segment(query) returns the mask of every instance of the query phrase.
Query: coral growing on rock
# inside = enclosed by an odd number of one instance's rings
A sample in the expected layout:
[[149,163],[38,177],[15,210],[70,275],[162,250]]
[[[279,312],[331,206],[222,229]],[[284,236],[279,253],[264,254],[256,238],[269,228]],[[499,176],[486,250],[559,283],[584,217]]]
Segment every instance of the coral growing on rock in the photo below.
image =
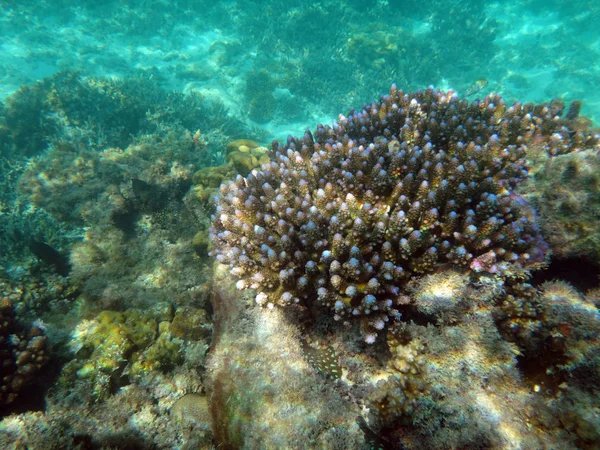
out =
[[424,395],[428,387],[425,381],[426,377],[425,373],[427,362],[423,354],[424,346],[416,339],[405,343],[392,333],[388,333],[388,344],[392,357],[387,371],[376,383],[376,389],[373,389],[369,402],[380,417],[379,421],[390,423],[404,415],[410,415],[417,400]]
[[134,309],[129,309],[123,312],[111,311],[103,311],[91,320],[83,320],[76,327],[69,345],[75,354],[75,359],[66,364],[60,382],[64,384],[84,381],[95,399],[105,399],[111,391],[130,384],[132,380],[139,383],[188,365],[196,368],[203,363],[212,328],[206,310],[180,307],[176,312],[169,304],[159,304],[148,310],[142,311]]
[[164,131],[166,127],[180,126],[191,131],[201,128],[230,127],[234,130],[240,124],[228,117],[226,108],[220,102],[210,102],[197,93],[186,95],[162,89],[155,77],[145,74],[125,79],[116,79],[97,77],[83,77],[76,71],[62,71],[31,86],[24,87],[11,96],[0,111],[0,149],[4,153],[23,153],[29,156],[40,154],[53,141],[63,139],[85,142],[96,149],[111,146],[125,147],[131,143],[133,137],[153,132]]
[[521,367],[530,379],[553,392],[562,382],[575,382],[580,385],[585,385],[600,376],[600,359],[597,358],[600,332],[600,315],[596,306],[569,284],[563,281],[550,281],[541,285],[539,291],[527,284],[507,285],[507,293],[502,302],[498,304],[495,314],[500,330],[506,339],[515,343],[522,349]]
[[[597,439],[598,419],[594,409],[599,399],[595,387],[598,377],[598,312],[573,287],[561,282],[545,283],[540,292],[526,283],[509,283],[492,274],[459,275],[458,268],[445,277],[432,275],[414,283],[409,290],[418,311],[420,301],[444,301],[443,310],[427,310],[428,317],[452,311],[453,321],[436,321],[435,325],[413,313],[414,320],[399,321],[386,329],[386,338],[369,347],[357,340],[358,330],[350,327],[335,334],[316,326],[309,335],[297,332],[296,322],[284,316],[281,309],[264,310],[248,301],[252,292],[235,293],[225,266],[218,264],[213,302],[215,309],[215,339],[207,370],[209,401],[218,445],[251,446],[259,438],[263,446],[295,447],[299,441],[320,448],[341,448],[324,444],[324,423],[339,434],[339,441],[357,442],[354,418],[361,414],[369,427],[360,426],[368,441],[376,440],[385,448],[435,449],[462,448],[592,448]],[[526,334],[526,315],[537,316],[539,334]],[[511,323],[503,320],[494,310],[503,309],[522,318]],[[319,342],[319,350],[307,355],[305,339]],[[445,300],[448,288],[461,297],[454,305]],[[335,373],[328,373],[333,362]],[[521,345],[529,339],[531,346]]]
[[13,403],[24,390],[30,385],[43,367],[48,361],[48,355],[47,340],[42,329],[34,324],[29,330],[22,329],[18,324],[11,301],[3,296],[0,301],[0,408]]
[[65,374],[76,372],[78,378],[89,380],[97,399],[107,395],[109,391],[117,386],[124,369],[134,353],[143,349],[151,344],[156,337],[158,331],[156,322],[153,318],[131,309],[122,313],[111,311],[103,311],[95,319],[82,321],[75,330],[70,345],[77,357],[66,366]]
[[528,175],[523,164],[528,143],[551,154],[565,153],[584,145],[596,144],[597,139],[583,131],[571,131],[560,118],[561,104],[507,106],[497,94],[471,103],[459,100],[454,93],[430,89],[407,95],[393,86],[388,96],[340,119],[333,127],[319,125],[313,135],[308,130],[301,139],[289,137],[286,145],[273,144],[273,161],[248,175],[222,186],[211,233],[216,258],[230,267],[232,274],[240,278],[237,287],[257,289],[256,303],[270,307],[298,305],[312,309],[323,307],[337,320],[347,321],[360,316],[364,339],[373,343],[377,332],[401,311],[398,299],[402,286],[413,277],[431,272],[439,263],[465,267],[477,272],[501,274],[534,267],[543,262],[547,247],[540,235],[531,208],[511,191]]
[[256,142],[246,139],[238,139],[228,143],[226,149],[226,163],[213,167],[203,167],[194,174],[193,181],[195,185],[194,190],[198,198],[204,201],[211,199],[218,189],[221,184],[233,178],[238,174],[246,177],[252,170],[269,161],[266,148],[259,146]]
[[540,167],[532,178],[533,191],[531,197],[542,219],[542,229],[552,247],[554,254],[562,258],[584,256],[597,261],[600,255],[600,236],[597,224],[600,211],[600,158],[596,150],[588,150],[551,157],[542,157]]

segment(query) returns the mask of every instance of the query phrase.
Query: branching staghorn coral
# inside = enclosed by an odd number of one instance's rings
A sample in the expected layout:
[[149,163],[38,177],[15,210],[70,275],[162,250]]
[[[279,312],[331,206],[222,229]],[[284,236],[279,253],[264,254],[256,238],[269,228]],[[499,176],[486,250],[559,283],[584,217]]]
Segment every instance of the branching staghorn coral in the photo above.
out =
[[222,187],[211,231],[213,252],[219,262],[229,265],[240,289],[257,289],[256,303],[270,307],[297,305],[316,310],[323,307],[337,320],[348,322],[359,317],[365,342],[372,342],[390,319],[400,316],[402,288],[410,278],[432,272],[437,265],[448,264],[501,275],[513,268],[531,268],[543,262],[547,248],[534,221],[533,210],[511,190],[527,175],[523,162],[529,142],[555,155],[592,142],[594,137],[568,129],[559,104],[507,106],[498,94],[471,103],[457,98],[456,94],[432,89],[406,94],[393,85],[389,95],[341,119],[331,127],[319,125],[314,135],[307,131],[301,139],[289,137],[285,146],[274,141],[272,162]]

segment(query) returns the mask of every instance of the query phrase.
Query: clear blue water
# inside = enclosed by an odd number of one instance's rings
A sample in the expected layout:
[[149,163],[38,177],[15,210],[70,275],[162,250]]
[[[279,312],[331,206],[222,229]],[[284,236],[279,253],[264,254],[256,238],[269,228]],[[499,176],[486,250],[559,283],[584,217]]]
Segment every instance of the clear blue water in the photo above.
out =
[[0,95],[4,97],[22,86],[62,70],[80,70],[86,76],[126,77],[140,70],[157,72],[166,88],[186,92],[196,91],[219,98],[237,115],[247,114],[250,107],[244,91],[248,73],[265,69],[272,78],[274,94],[283,105],[266,127],[279,136],[319,120],[326,120],[385,91],[393,81],[407,91],[430,86],[464,92],[475,80],[485,78],[489,82],[480,95],[497,92],[509,100],[545,102],[553,98],[584,100],[583,113],[595,119],[599,113],[599,14],[596,2],[523,1],[505,2],[477,1],[367,1],[315,2],[309,5],[300,1],[279,3],[267,1],[221,2],[150,1],[139,4],[118,1],[98,2],[3,2],[0,83]]

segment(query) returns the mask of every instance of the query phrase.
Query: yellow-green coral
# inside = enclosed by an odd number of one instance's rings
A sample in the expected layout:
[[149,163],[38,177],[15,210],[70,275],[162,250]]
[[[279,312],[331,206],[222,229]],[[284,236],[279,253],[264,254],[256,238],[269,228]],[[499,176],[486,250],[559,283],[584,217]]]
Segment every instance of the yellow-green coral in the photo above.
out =
[[190,344],[208,340],[212,331],[208,314],[202,309],[181,307],[173,314],[172,309],[163,304],[146,311],[130,309],[123,312],[113,311],[102,311],[95,318],[81,321],[74,331],[70,347],[75,352],[76,358],[65,366],[62,376],[63,383],[70,383],[74,377],[91,383],[94,398],[99,399],[104,397],[113,389],[128,383],[127,377],[143,377],[156,371],[165,373],[181,365],[186,358],[193,358],[186,351],[197,351],[198,347]]
[[141,376],[152,371],[158,370],[162,372],[167,372],[183,362],[183,340],[172,336],[170,332],[162,332],[152,345],[147,348],[137,359],[131,366],[130,376]]
[[171,322],[164,321],[159,324],[159,336],[152,344],[139,354],[136,360],[131,366],[130,376],[141,376],[155,370],[166,372],[183,363],[186,344],[190,341],[198,341],[207,340],[211,334],[210,318],[205,310],[180,306],[176,312]]
[[219,166],[211,167],[205,167],[197,171],[193,177],[194,190],[198,198],[204,201],[208,201],[212,195],[216,192],[220,185],[228,180],[233,179],[238,175],[247,176],[252,170],[270,161],[267,155],[267,149],[259,146],[256,142],[246,139],[237,139],[229,143],[226,147],[226,163]]
[[83,320],[75,329],[70,346],[76,354],[76,359],[70,363],[71,368],[67,373],[74,369],[78,377],[92,381],[94,385],[94,394],[98,397],[106,393],[116,381],[127,364],[133,358],[135,353],[149,346],[157,336],[158,330],[157,323],[152,317],[137,310],[130,309],[124,312],[110,311],[103,311],[96,318],[89,320]]
[[183,307],[179,307],[172,321],[169,325],[169,332],[175,337],[187,340],[199,340],[209,338],[212,332],[211,320],[205,310],[201,309]]

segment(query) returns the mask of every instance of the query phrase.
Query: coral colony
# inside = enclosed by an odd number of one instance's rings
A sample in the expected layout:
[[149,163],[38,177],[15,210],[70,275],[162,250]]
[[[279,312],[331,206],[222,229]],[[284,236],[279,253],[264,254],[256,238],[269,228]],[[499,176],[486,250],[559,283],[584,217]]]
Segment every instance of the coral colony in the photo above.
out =
[[389,320],[400,317],[398,307],[403,286],[414,277],[433,272],[442,265],[466,267],[474,271],[502,275],[543,264],[547,247],[540,234],[530,206],[511,191],[526,177],[525,154],[529,145],[536,145],[551,154],[565,153],[591,138],[568,128],[561,117],[564,104],[506,104],[498,94],[471,103],[458,99],[455,93],[431,89],[408,94],[392,86],[390,94],[334,123],[332,127],[319,125],[314,133],[306,132],[302,138],[289,137],[285,145],[273,142],[273,161],[222,187],[212,227],[213,254],[239,278],[238,289],[257,289],[256,302],[267,307],[296,305],[320,312],[324,309],[338,321],[348,322],[357,317],[365,341],[372,343]]

